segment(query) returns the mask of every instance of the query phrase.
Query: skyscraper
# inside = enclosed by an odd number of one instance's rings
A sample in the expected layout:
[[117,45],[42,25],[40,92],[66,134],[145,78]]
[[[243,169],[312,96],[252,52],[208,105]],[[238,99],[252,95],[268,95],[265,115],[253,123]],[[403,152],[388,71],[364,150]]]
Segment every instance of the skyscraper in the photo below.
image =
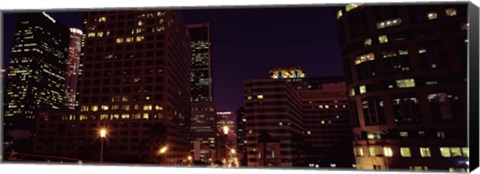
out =
[[466,111],[467,107],[467,60],[466,51],[468,25],[467,20],[467,3],[451,3],[453,4],[385,6],[365,6],[357,4],[350,4],[336,9],[342,58],[346,77],[350,104],[358,117],[354,117],[354,146],[357,169],[392,169],[468,171],[469,148],[467,146]]
[[209,23],[204,23],[202,24],[196,24],[188,25],[188,30],[190,34],[190,38],[192,59],[191,75],[192,89],[192,102],[213,102],[212,77],[212,71],[211,50],[210,31],[210,27]]
[[[190,45],[185,24],[181,13],[177,11],[115,11],[87,12],[84,32],[86,33],[82,75],[80,87],[80,111],[68,113],[45,112],[38,123],[39,129],[35,143],[35,152],[98,161],[101,154],[105,161],[117,162],[176,164],[183,164],[188,157],[190,149],[188,135],[191,108],[190,103]],[[101,129],[105,130],[102,137],[98,134]],[[105,141],[102,153],[98,150]]]
[[83,38],[82,40],[83,33],[82,30],[75,28],[70,28],[70,36],[68,56],[67,69],[66,83],[65,96],[65,106],[70,109],[74,109],[78,103],[77,98],[77,85],[80,68],[80,57]]
[[214,103],[212,87],[212,75],[211,52],[210,27],[208,23],[201,24],[196,24],[188,25],[188,30],[190,35],[191,61],[191,90],[192,94],[191,98],[192,104],[192,113],[190,134],[193,146],[192,150],[193,154],[193,159],[196,161],[201,161],[207,163],[216,160],[216,145],[215,141],[217,141],[216,133],[218,132],[216,123],[217,123],[216,107]]
[[[10,61],[8,68],[8,81],[5,98],[4,126],[5,134],[9,131],[17,129],[29,132],[34,130],[35,126],[36,113],[38,109],[60,109],[63,105],[65,84],[66,68],[69,34],[68,28],[57,22],[50,16],[44,12],[42,13],[27,13],[19,14]],[[12,143],[7,140],[5,143]]]

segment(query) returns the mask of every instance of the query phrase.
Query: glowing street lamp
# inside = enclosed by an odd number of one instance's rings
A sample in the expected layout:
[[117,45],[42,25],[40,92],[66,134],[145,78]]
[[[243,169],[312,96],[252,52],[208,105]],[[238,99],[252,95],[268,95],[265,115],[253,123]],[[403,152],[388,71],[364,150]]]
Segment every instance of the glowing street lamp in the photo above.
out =
[[223,126],[223,132],[226,136],[229,132],[229,127],[227,126]]
[[161,147],[158,152],[159,155],[162,155],[162,159],[165,160],[163,154],[167,154],[166,153],[168,150],[168,145],[164,145],[166,146]]
[[101,128],[99,131],[99,135],[101,139],[101,143],[100,156],[100,163],[103,163],[103,153],[104,149],[103,151],[104,147],[103,149],[104,143],[104,139],[107,137],[108,131],[106,128]]
[[231,154],[235,155],[236,154],[236,150],[235,149],[231,149],[230,152]]
[[163,146],[161,149],[160,147],[159,154],[163,154],[167,152],[168,148],[168,146]]

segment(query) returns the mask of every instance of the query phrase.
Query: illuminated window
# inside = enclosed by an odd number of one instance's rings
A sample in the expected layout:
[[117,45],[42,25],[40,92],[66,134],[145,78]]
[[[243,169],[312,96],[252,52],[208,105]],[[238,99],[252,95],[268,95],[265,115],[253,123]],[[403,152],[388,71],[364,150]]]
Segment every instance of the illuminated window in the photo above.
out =
[[361,63],[370,61],[375,60],[375,57],[373,53],[369,53],[367,54],[361,55],[357,57],[356,57],[355,61],[355,65],[361,64]]
[[402,20],[399,18],[395,18],[397,19],[389,19],[379,22],[378,21],[376,25],[377,29],[381,29],[389,27],[397,26],[401,24]]
[[352,87],[352,89],[350,89],[349,95],[351,96],[355,96],[355,91]]
[[106,17],[101,17],[97,20],[100,22],[106,22]]
[[117,38],[116,41],[116,43],[123,43],[124,41],[124,39],[122,38]]
[[96,105],[92,106],[91,105],[91,110],[95,112],[96,111],[98,111],[98,106]]
[[141,21],[138,21],[138,26],[143,26],[144,22],[143,24],[143,21],[139,20]]
[[383,147],[383,152],[385,157],[392,157],[393,156],[393,152],[391,148],[392,147]]
[[363,85],[359,87],[359,90],[360,94],[363,94],[367,92],[366,86],[364,85]]
[[457,14],[457,12],[455,8],[449,8],[445,10],[446,15],[449,16],[456,16]]
[[437,13],[433,12],[429,12],[431,13],[427,13],[427,16],[429,20],[432,20],[437,19],[438,15],[437,17]]
[[338,19],[343,15],[342,10],[339,10],[337,13],[337,19]]
[[130,105],[123,105],[122,108],[123,110],[128,111],[130,110]]
[[370,38],[366,39],[365,38],[364,45],[365,46],[367,46],[372,45],[372,39]]
[[106,105],[101,105],[101,110],[107,111],[108,109],[109,111],[109,107]]
[[415,83],[414,79],[400,79],[402,80],[398,80],[396,81],[397,87],[402,88],[406,88],[415,87]]
[[467,147],[463,147],[462,150],[463,156],[465,157],[469,157],[469,148]]
[[427,147],[420,147],[420,151],[421,157],[431,157],[431,153],[429,148]]
[[279,126],[283,126],[283,122],[279,122],[279,124],[278,122]]
[[411,157],[411,152],[409,147],[401,147],[400,149],[400,153],[402,157]]
[[152,110],[152,105],[144,105],[143,108],[144,111],[148,111]]
[[450,148],[446,147],[441,147],[440,150],[441,155],[444,157],[451,157],[451,153]]
[[408,55],[408,50],[398,50],[399,55]]
[[348,4],[348,6],[347,4],[345,8],[346,12],[348,12],[358,7],[359,6],[361,5],[358,4]]
[[140,42],[144,40],[144,36],[137,36],[136,38],[136,42]]
[[262,95],[257,95],[257,99],[263,99],[265,97]]
[[408,132],[399,132],[399,135],[402,137],[408,137]]
[[103,32],[98,32],[97,35],[99,37],[103,37]]
[[163,108],[161,106],[157,105],[155,106],[155,110],[163,110]]
[[87,106],[82,106],[81,109],[81,111],[88,111],[89,109],[89,107]]
[[247,96],[247,100],[252,100],[252,96]]
[[149,119],[149,114],[148,113],[144,113],[143,115],[143,119]]
[[378,37],[379,43],[387,43],[388,41],[388,37],[385,35],[381,35]]
[[95,32],[91,32],[89,33],[88,34],[89,39],[91,37],[95,37]]
[[324,108],[323,105],[318,105],[318,108],[323,109]]
[[131,43],[133,41],[133,37],[127,37],[126,39],[126,43]]
[[452,147],[451,149],[451,153],[453,157],[457,157],[462,156],[461,149],[462,148],[456,147]]
[[367,138],[371,140],[376,139],[381,139],[381,137],[379,133],[375,132],[376,133],[369,133],[367,134]]
[[130,115],[128,114],[122,114],[121,117],[121,119],[129,119],[130,117]]
[[329,105],[325,105],[325,108],[328,109],[329,107]]
[[357,147],[357,152],[358,156],[364,156],[364,153],[362,148],[360,146],[358,149]]
[[85,120],[89,119],[88,118],[88,117],[84,115],[80,115],[79,118],[80,121]]
[[108,119],[108,114],[100,114],[100,120],[104,120]]
[[369,155],[373,157],[376,156],[376,152],[375,147],[369,147]]

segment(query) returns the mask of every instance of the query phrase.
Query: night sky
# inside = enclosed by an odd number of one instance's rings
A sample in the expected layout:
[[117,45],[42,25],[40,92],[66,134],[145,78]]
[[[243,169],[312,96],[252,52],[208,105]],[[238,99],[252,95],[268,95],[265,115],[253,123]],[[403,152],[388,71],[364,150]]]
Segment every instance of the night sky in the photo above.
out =
[[[268,77],[268,71],[272,68],[286,66],[300,66],[305,69],[310,77],[343,75],[336,25],[336,17],[332,7],[310,7],[272,8],[266,8],[210,9],[182,10],[185,19],[187,24],[202,23],[209,22],[211,29],[212,55],[214,99],[219,111],[234,111],[243,105],[243,80]],[[4,52],[4,67],[8,66],[15,28],[16,14],[4,14],[3,34]],[[83,28],[83,22],[84,14],[77,12],[47,12],[59,22],[69,27]]]

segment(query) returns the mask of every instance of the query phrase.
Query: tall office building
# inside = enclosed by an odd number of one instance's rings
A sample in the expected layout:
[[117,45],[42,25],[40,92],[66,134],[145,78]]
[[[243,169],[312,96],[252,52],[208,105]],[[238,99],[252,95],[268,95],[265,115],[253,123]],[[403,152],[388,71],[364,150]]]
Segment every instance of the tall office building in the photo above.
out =
[[191,89],[192,113],[190,134],[192,143],[193,160],[208,163],[217,159],[216,146],[215,141],[217,141],[216,134],[219,131],[216,125],[217,121],[216,108],[214,102],[212,88],[211,44],[210,37],[210,28],[208,23],[204,23],[200,24],[187,25],[190,36],[191,58],[192,65],[191,66]]
[[[6,89],[4,119],[4,133],[15,130],[25,130],[27,134],[35,129],[36,111],[41,108],[60,109],[63,105],[65,84],[66,68],[69,34],[68,28],[57,22],[50,16],[44,12],[42,13],[25,13],[19,14],[16,29],[12,51],[8,68],[8,83]],[[7,139],[6,144],[11,143]],[[12,136],[18,136],[21,134],[11,135]]]
[[355,134],[354,145],[356,165],[358,169],[394,169],[460,171],[468,171],[469,149],[467,143],[466,115],[467,105],[467,57],[466,50],[468,25],[467,20],[467,3],[452,3],[435,5],[369,6],[350,4],[336,9],[342,59],[346,77],[350,103],[356,113],[353,130]]
[[244,117],[245,121],[247,161],[247,166],[278,166],[282,167],[301,166],[305,167],[310,165],[317,166],[324,164],[336,164],[348,163],[351,167],[353,160],[351,150],[351,143],[344,144],[344,139],[351,137],[351,130],[347,123],[350,119],[347,109],[344,88],[341,78],[307,78],[305,71],[298,67],[278,68],[270,70],[270,78],[258,79],[245,81],[245,113]]
[[82,30],[75,28],[70,28],[70,37],[68,55],[67,69],[66,84],[64,103],[65,106],[70,109],[74,109],[78,105],[77,96],[78,79],[80,68],[80,58],[83,38],[83,34]]
[[[106,162],[158,163],[171,165],[185,163],[190,153],[188,134],[191,109],[190,104],[190,45],[186,25],[180,12],[176,11],[152,11],[112,11],[90,12],[86,14],[85,31],[86,35],[83,62],[83,69],[80,87],[80,95],[79,112],[45,112],[41,114],[41,118],[37,124],[39,128],[35,142],[35,152],[98,161],[101,153]],[[100,137],[99,133],[102,129],[106,130],[104,138]],[[99,150],[104,141],[102,154]]]
[[212,70],[211,51],[210,28],[208,22],[203,24],[196,24],[188,25],[188,29],[190,36],[191,49],[192,61],[191,72],[192,94],[191,98],[192,102],[213,102],[212,79]]

